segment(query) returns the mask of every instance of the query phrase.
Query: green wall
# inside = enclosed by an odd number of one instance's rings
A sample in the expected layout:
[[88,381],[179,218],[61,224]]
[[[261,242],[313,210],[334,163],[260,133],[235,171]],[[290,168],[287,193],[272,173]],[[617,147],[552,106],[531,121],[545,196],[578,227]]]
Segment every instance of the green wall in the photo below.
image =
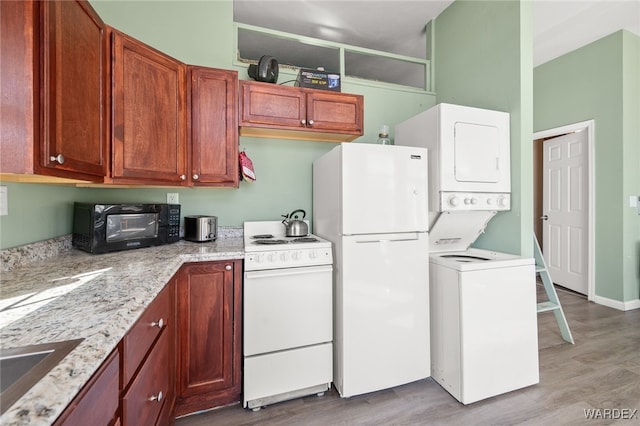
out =
[[511,211],[498,213],[488,226],[485,234],[473,245],[528,256],[533,256],[533,207],[532,94],[532,53],[531,2],[462,1],[458,0],[435,19],[435,85],[438,103],[444,102],[510,112],[511,152],[511,180],[512,202]]
[[[0,250],[71,233],[71,206],[73,201],[118,202],[166,202],[166,192],[178,192],[183,215],[200,214],[218,215],[221,226],[241,226],[244,220],[278,220],[282,214],[301,208],[311,214],[311,167],[313,160],[334,147],[332,143],[250,138],[240,137],[240,150],[244,149],[253,162],[257,176],[256,183],[241,182],[239,189],[193,188],[170,189],[162,188],[129,189],[79,188],[51,185],[4,183],[9,188],[9,215],[0,217]],[[228,69],[237,69],[240,79],[248,79],[245,67],[234,67],[233,8],[232,1],[141,1],[91,0],[92,5],[106,23],[186,63]],[[344,92],[363,94],[365,101],[365,135],[356,142],[376,142],[379,126],[387,123],[392,130],[395,124],[435,104],[435,95],[390,89],[378,86],[345,82],[342,88]],[[281,72],[280,82],[291,79],[285,70]]]
[[539,131],[593,119],[595,123],[595,172],[595,291],[598,296],[620,301],[635,300],[639,298],[640,280],[640,218],[635,209],[629,208],[629,197],[640,195],[640,64],[640,38],[626,31],[619,31],[579,49],[534,68],[534,130]]

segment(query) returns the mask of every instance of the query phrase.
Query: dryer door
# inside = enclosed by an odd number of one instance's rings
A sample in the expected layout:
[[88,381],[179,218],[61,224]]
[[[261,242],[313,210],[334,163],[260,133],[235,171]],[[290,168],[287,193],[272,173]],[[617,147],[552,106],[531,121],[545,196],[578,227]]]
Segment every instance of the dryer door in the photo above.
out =
[[499,129],[494,126],[462,122],[456,122],[454,130],[454,174],[457,182],[474,182],[497,183],[500,177]]
[[439,143],[440,191],[455,192],[485,192],[506,193],[510,192],[510,140],[509,113],[448,104],[440,104]]

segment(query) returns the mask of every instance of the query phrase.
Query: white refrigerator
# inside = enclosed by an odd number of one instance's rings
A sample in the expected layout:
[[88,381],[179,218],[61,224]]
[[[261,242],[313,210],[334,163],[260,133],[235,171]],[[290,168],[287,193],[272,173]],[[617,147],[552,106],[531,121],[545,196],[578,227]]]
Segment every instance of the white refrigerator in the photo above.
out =
[[343,143],[313,162],[313,233],[334,243],[334,384],[342,397],[349,397],[392,387],[430,377],[429,284],[428,234],[427,153],[426,148],[386,145]]

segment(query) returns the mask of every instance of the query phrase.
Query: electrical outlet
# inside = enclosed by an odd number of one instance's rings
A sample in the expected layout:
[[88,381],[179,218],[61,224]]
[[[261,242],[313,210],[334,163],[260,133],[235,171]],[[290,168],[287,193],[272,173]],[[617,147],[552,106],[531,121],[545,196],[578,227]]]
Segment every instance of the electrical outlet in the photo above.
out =
[[8,215],[8,188],[5,186],[0,186],[0,216],[3,216]]
[[179,204],[179,194],[177,193],[167,193],[167,204]]

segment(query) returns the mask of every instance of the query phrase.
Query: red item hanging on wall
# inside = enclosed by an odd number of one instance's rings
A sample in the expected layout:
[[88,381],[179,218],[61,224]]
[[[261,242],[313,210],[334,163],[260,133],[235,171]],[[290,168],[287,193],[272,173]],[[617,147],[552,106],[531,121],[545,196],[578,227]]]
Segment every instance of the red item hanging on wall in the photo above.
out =
[[239,154],[240,175],[241,179],[248,180],[246,181],[252,182],[256,180],[256,176],[254,171],[252,162],[246,154],[244,150]]

